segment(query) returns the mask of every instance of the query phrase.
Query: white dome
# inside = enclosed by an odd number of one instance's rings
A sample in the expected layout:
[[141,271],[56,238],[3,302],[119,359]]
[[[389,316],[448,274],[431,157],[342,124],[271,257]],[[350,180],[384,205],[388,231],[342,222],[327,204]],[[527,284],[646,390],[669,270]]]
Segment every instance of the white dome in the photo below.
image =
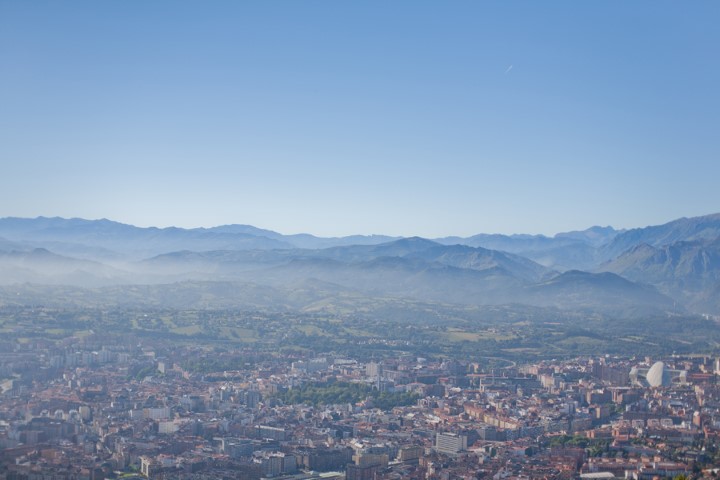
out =
[[648,384],[652,387],[659,387],[664,385],[668,385],[671,381],[670,377],[669,372],[666,372],[664,363],[661,361],[654,363],[648,371],[646,377]]

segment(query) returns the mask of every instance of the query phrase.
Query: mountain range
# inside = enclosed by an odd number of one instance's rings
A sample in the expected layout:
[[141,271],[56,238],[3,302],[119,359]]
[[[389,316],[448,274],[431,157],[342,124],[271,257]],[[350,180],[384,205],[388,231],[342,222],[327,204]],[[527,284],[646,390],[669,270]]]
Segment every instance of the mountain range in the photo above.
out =
[[[583,231],[565,232],[554,236],[478,234],[470,237],[402,238],[379,235],[324,238],[307,234],[287,235],[246,225],[227,225],[210,228],[143,228],[106,220],[47,218],[0,218],[0,284],[5,293],[21,285],[44,285],[104,292],[141,287],[154,294],[190,284],[203,291],[216,290],[214,296],[222,306],[251,303],[251,292],[264,292],[268,305],[301,289],[305,308],[322,298],[341,293],[359,298],[395,299],[462,305],[494,305],[517,304],[573,310],[601,311],[621,315],[672,310],[720,315],[720,213],[701,217],[683,218],[662,225],[624,230],[596,226]],[[0,303],[12,303],[12,295],[0,295]]]

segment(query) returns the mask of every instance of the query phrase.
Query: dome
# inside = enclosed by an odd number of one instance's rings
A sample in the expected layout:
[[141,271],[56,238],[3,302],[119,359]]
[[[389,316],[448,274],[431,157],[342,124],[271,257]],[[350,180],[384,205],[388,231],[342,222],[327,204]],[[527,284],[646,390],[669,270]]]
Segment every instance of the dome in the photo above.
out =
[[671,383],[669,372],[666,371],[664,363],[661,361],[657,361],[659,362],[654,363],[648,371],[646,377],[648,384],[652,387],[659,387],[665,385],[667,385]]

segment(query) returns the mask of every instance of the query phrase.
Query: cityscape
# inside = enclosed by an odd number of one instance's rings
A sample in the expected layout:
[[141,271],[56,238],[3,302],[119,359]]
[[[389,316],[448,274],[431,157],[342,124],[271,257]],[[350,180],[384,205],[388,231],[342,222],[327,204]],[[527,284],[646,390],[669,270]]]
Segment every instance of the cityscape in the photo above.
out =
[[[178,478],[241,479],[471,479],[600,478],[715,477],[720,457],[718,438],[720,434],[720,357],[686,354],[651,358],[637,355],[588,355],[528,362],[465,353],[421,356],[376,336],[356,357],[338,352],[318,352],[286,338],[283,347],[241,338],[226,342],[148,330],[112,331],[76,330],[72,335],[47,327],[68,314],[50,309],[3,309],[2,370],[0,428],[2,479]],[[119,315],[149,324],[175,314],[166,312],[125,312]],[[318,327],[308,323],[309,335],[324,335]],[[84,312],[82,316],[104,315],[100,312]]]
[[54,218],[0,218],[0,480],[223,479],[323,479],[354,480],[411,479],[490,479],[494,480],[715,478],[720,460],[720,313],[714,291],[720,270],[717,259],[720,214],[624,231],[598,227],[546,237],[479,236],[447,239],[289,236],[242,225],[203,229],[140,228],[115,222]]
[[717,0],[612,2],[479,0],[290,0],[0,0],[0,480],[717,480],[720,476],[720,59],[720,4]]

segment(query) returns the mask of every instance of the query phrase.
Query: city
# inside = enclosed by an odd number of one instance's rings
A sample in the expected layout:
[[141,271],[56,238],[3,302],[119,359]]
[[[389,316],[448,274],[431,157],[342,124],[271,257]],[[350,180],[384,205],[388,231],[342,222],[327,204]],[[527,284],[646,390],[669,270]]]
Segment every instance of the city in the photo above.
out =
[[[598,478],[714,477],[720,456],[717,439],[720,432],[720,358],[687,354],[651,358],[639,356],[599,355],[522,362],[474,355],[475,359],[432,353],[424,357],[403,350],[403,345],[371,347],[357,358],[334,352],[319,353],[304,347],[279,348],[260,343],[219,344],[212,340],[182,340],[170,334],[147,337],[141,331],[109,332],[77,331],[71,335],[33,335],[29,323],[20,320],[2,343],[0,434],[1,479],[196,478],[477,479]],[[34,315],[49,315],[36,308]]]
[[298,1],[238,0],[0,0],[0,480],[718,480],[720,471],[720,60],[720,2],[638,0],[630,2],[426,0]]

